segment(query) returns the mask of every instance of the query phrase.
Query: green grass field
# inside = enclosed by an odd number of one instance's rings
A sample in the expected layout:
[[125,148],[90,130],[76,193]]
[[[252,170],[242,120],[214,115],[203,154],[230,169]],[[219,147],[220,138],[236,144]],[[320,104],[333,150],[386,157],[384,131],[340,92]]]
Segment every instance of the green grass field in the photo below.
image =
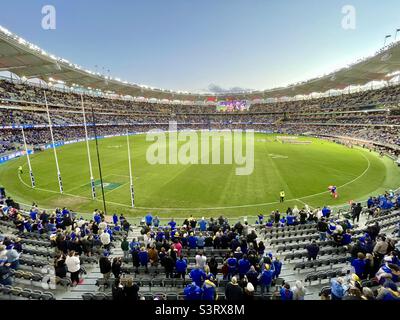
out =
[[[325,205],[338,206],[346,204],[351,200],[364,200],[370,195],[375,195],[388,189],[397,189],[400,185],[400,171],[390,158],[381,158],[375,153],[359,148],[352,149],[326,141],[305,137],[299,139],[312,141],[312,144],[284,144],[276,142],[273,135],[255,134],[255,165],[253,174],[248,176],[238,176],[234,173],[237,165],[149,165],[146,160],[146,152],[151,142],[146,142],[145,136],[139,135],[130,137],[134,178],[136,206],[134,210],[130,208],[129,177],[126,141],[126,136],[99,140],[100,151],[105,188],[108,214],[116,212],[132,216],[143,216],[147,211],[165,218],[187,216],[191,213],[195,216],[216,216],[222,214],[233,217],[242,216],[254,216],[261,212],[267,213],[275,209],[285,210],[289,206],[303,207],[305,203],[313,207]],[[91,195],[87,157],[85,143],[79,143],[57,148],[65,194],[59,194],[53,151],[49,150],[34,154],[31,158],[37,189],[31,189],[26,157],[13,160],[0,166],[0,183],[15,200],[28,205],[34,200],[41,208],[52,208],[66,206],[75,211],[82,213],[92,212],[96,208],[102,209],[102,200],[99,185],[97,189],[97,200],[93,201]],[[99,179],[97,161],[94,142],[90,142],[92,161],[95,173],[95,180]],[[331,185],[338,185],[339,199],[332,199],[327,188]],[[282,188],[286,191],[286,200],[284,204],[279,204],[279,192]],[[22,164],[25,172],[19,178],[17,168]]]

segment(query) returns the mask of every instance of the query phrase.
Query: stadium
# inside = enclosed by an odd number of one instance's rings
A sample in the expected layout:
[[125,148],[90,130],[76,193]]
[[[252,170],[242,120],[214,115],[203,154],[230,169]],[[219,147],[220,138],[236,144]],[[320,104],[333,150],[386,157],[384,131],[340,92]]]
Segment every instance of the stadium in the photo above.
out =
[[0,300],[112,300],[127,301],[142,300],[224,302],[291,300],[400,300],[400,108],[400,42],[395,40],[378,49],[374,54],[322,76],[285,86],[262,90],[235,90],[217,93],[190,92],[156,88],[129,82],[87,69],[54,55],[0,25]]

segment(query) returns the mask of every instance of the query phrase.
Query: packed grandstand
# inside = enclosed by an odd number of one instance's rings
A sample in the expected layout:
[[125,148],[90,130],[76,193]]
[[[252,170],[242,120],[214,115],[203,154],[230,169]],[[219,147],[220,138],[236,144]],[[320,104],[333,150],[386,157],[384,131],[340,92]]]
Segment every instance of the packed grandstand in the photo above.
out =
[[[385,194],[373,194],[366,203],[353,203],[340,213],[334,212],[329,208],[292,207],[285,211],[259,214],[257,219],[236,219],[221,216],[170,220],[162,220],[148,213],[139,224],[122,215],[106,216],[97,208],[90,217],[83,218],[61,202],[57,210],[42,210],[39,203],[23,209],[11,198],[5,199],[0,211],[0,299],[65,300],[203,300],[207,301],[276,300],[400,300],[398,287],[400,271],[400,195],[398,191],[387,190]],[[169,121],[177,121],[179,130],[213,129],[217,130],[252,129],[274,133],[314,136],[340,143],[363,146],[386,154],[396,161],[400,153],[400,84],[391,84],[378,89],[322,97],[276,102],[253,102],[248,110],[226,113],[218,112],[214,104],[162,103],[83,94],[86,108],[95,114],[95,119],[89,117],[89,127],[96,121],[98,136],[117,135],[127,132],[146,132],[152,129],[168,130]],[[24,142],[19,128],[24,127],[27,144],[38,150],[51,142],[45,99],[46,94],[56,142],[85,138],[85,129],[82,121],[81,94],[71,89],[53,88],[15,78],[0,79],[0,154],[5,156],[24,149]]]

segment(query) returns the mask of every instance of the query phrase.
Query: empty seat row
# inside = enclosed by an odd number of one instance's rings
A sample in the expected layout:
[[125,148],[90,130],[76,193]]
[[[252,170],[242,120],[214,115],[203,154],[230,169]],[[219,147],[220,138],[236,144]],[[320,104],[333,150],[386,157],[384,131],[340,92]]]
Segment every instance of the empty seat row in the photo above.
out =
[[[301,244],[294,243],[296,244],[291,244],[281,245],[276,247],[276,251],[279,252],[292,251],[296,250],[305,249],[308,244],[309,246],[309,243]],[[320,247],[324,247],[331,246],[335,245],[335,242],[333,240],[329,240],[327,241],[317,241],[318,246]]]
[[290,237],[297,236],[302,236],[316,234],[318,230],[314,229],[310,229],[308,230],[287,231],[274,233],[266,234],[264,235],[264,239],[273,239]]
[[389,211],[381,212],[378,217],[374,218],[371,219],[366,222],[367,225],[372,224],[376,223],[374,222],[379,222],[385,220],[385,219],[389,219],[400,215],[400,211],[392,212],[394,211],[387,210]]
[[0,294],[18,297],[35,300],[55,300],[55,298],[53,294],[49,292],[43,292],[39,290],[33,290],[26,288],[15,287],[6,285],[7,286],[1,285],[0,286]]
[[346,263],[351,261],[351,257],[339,257],[337,258],[331,258],[318,260],[296,263],[294,267],[294,270],[306,269],[311,268],[315,268],[323,266],[327,266],[332,265]]
[[[15,272],[14,270],[13,276],[18,279],[22,279],[34,282],[41,282],[45,279],[47,275],[39,274],[41,273],[36,273],[28,272],[20,270],[16,270]],[[49,283],[53,280],[54,280],[54,284],[63,286],[64,287],[70,287],[71,285],[71,280],[68,278],[53,277],[55,278],[51,280],[50,276],[47,280],[47,283]]]
[[[22,252],[27,255],[38,256],[42,256],[48,258],[54,258],[58,255],[56,252],[52,252],[27,248],[23,248]],[[80,258],[82,263],[96,263],[98,262],[98,258],[93,256],[88,257],[90,256],[81,255]]]
[[[346,253],[348,250],[347,248],[343,247],[339,247],[337,248],[324,248],[320,250],[318,255],[320,256],[329,255],[338,255]],[[308,256],[308,255],[307,251],[299,251],[301,252],[290,253],[285,256],[284,260],[288,260],[289,261],[291,260],[304,258]]]
[[323,271],[312,273],[307,275],[305,279],[305,282],[309,282],[310,284],[310,286],[313,281],[320,281],[324,279],[331,279],[342,276],[346,275],[346,273],[341,269],[338,269],[334,270]]
[[270,244],[273,245],[280,244],[284,244],[294,242],[302,242],[307,241],[318,240],[319,238],[319,234],[314,234],[310,235],[300,236],[295,237],[285,238],[274,239],[270,240]]
[[260,229],[266,233],[272,233],[285,231],[300,230],[316,229],[316,225],[315,223],[311,223],[309,224],[301,224],[294,226],[274,227],[270,227],[260,226]]

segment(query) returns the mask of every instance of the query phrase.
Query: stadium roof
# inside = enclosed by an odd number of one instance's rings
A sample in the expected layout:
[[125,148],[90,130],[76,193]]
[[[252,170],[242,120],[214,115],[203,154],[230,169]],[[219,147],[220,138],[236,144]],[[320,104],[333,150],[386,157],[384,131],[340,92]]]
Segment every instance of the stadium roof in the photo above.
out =
[[104,92],[111,91],[121,95],[129,95],[133,97],[141,97],[184,101],[189,100],[193,101],[204,100],[208,97],[216,97],[223,98],[232,97],[252,100],[257,99],[292,97],[300,95],[308,95],[312,93],[322,93],[332,90],[340,90],[352,85],[364,85],[372,81],[389,81],[400,69],[400,42],[396,42],[382,49],[373,56],[360,60],[353,64],[327,75],[285,87],[270,89],[263,91],[255,91],[239,93],[210,94],[204,94],[170,91],[126,82],[119,79],[106,76],[87,70],[64,59],[56,57],[46,52],[40,48],[13,34],[6,29],[0,26],[0,71],[9,71],[21,77],[41,79],[46,82],[55,81],[71,87],[81,87],[87,89],[98,89]]

